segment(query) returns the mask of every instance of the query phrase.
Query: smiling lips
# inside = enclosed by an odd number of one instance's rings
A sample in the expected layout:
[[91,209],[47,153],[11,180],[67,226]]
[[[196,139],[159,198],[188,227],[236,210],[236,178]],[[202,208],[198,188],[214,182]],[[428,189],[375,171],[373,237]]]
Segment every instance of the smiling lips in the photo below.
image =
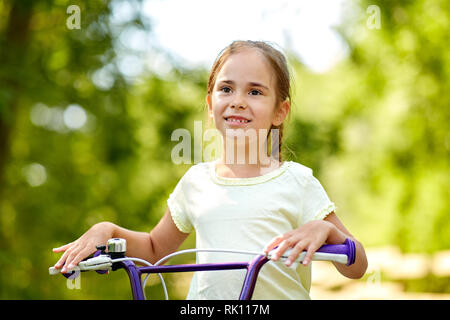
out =
[[242,125],[251,122],[251,120],[245,118],[240,116],[228,116],[230,117],[225,117],[226,122],[231,125]]

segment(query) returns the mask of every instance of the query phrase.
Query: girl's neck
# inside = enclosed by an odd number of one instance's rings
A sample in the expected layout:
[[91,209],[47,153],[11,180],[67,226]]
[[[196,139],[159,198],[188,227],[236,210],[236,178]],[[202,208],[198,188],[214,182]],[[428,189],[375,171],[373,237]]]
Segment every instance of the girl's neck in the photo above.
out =
[[259,176],[264,175],[282,166],[279,160],[274,158],[268,158],[268,160],[264,162],[250,163],[241,163],[226,161],[226,158],[223,156],[216,161],[216,174],[222,177],[235,178],[247,178]]
[[239,143],[232,139],[222,139],[222,156],[216,162],[216,169],[219,176],[235,178],[245,178],[259,176],[266,174],[278,168],[281,164],[278,157],[273,155],[269,156],[267,149],[267,139],[263,143],[259,143],[259,140],[247,142],[243,144]]

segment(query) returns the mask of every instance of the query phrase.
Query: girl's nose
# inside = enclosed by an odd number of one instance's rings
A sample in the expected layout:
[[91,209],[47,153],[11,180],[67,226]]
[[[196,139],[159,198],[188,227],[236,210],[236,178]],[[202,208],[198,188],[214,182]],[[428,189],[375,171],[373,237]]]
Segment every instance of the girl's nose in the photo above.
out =
[[247,106],[242,99],[237,99],[232,102],[231,107],[233,108],[237,107],[241,109],[245,109]]
[[237,107],[241,109],[245,109],[246,108],[245,104],[240,104],[242,103],[238,104],[234,103],[231,105],[231,108],[233,108]]
[[233,98],[233,100],[231,104],[232,109],[233,108],[237,107],[241,109],[245,109],[247,106],[245,102],[245,97],[242,95],[245,95],[245,93],[237,92],[236,93]]

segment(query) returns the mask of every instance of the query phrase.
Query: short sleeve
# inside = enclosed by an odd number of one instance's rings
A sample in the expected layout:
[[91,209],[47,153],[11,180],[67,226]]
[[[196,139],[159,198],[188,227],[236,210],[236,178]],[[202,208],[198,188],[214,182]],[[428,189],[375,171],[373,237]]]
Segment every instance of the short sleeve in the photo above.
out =
[[311,173],[306,178],[303,191],[303,211],[301,225],[311,221],[316,220],[322,220],[329,214],[337,209],[334,203],[330,201],[329,197],[320,183]]
[[174,191],[170,194],[168,199],[167,204],[171,213],[172,218],[175,224],[180,231],[184,233],[189,233],[192,231],[193,227],[188,214],[185,194],[186,182],[185,176],[183,176],[175,187]]

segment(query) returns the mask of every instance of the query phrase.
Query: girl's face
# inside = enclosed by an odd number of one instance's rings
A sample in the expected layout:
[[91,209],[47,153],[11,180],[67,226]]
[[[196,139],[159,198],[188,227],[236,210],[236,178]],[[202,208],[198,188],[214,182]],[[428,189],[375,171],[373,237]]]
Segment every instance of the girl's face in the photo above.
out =
[[[289,104],[287,101],[281,104],[280,108],[276,108],[276,101],[275,78],[271,67],[261,52],[256,49],[248,49],[241,52],[233,54],[225,61],[216,78],[213,90],[207,97],[208,111],[210,116],[214,118],[215,126],[221,133],[223,137],[227,137],[227,133],[233,132],[233,137],[238,136],[236,129],[241,129],[245,132],[249,130],[255,130],[257,137],[260,133],[259,129],[265,129],[268,131],[272,125],[278,126],[282,123],[289,110]],[[238,123],[237,119],[245,120]]]

